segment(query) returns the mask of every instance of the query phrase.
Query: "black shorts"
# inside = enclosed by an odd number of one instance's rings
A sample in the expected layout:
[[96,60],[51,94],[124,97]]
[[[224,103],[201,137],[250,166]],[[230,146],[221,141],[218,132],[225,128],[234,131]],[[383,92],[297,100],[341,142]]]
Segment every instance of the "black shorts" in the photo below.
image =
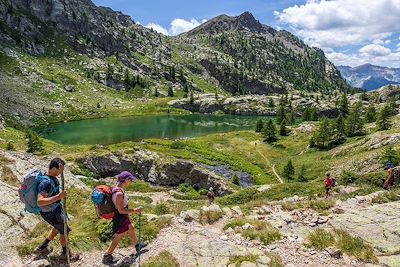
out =
[[[62,235],[64,235],[64,216],[63,211],[61,207],[61,205],[60,204],[57,208],[50,212],[40,212],[42,218],[49,224],[53,227]],[[71,230],[68,226],[68,234]]]
[[329,193],[331,189],[331,187],[326,187],[326,193]]

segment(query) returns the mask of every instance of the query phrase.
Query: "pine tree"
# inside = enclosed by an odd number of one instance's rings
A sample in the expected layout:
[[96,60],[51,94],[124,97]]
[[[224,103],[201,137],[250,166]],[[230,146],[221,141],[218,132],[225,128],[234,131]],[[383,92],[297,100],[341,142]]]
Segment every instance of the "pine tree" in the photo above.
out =
[[272,120],[273,119],[269,119],[265,124],[262,131],[265,141],[270,142],[271,142],[276,140],[276,129],[274,124]]
[[304,163],[301,167],[299,172],[297,176],[297,181],[300,182],[304,182],[306,181],[305,174],[305,167]]
[[285,108],[282,104],[280,105],[279,106],[276,114],[276,118],[277,124],[280,124],[285,118],[286,120],[285,113]]
[[362,107],[363,107],[361,102],[358,102],[352,106],[349,112],[348,116],[346,120],[346,130],[347,136],[354,136],[363,135],[364,133],[364,121],[362,118]]
[[376,111],[375,106],[371,103],[369,106],[365,115],[365,119],[367,123],[371,123],[375,121],[376,121],[377,114]]
[[282,136],[287,136],[286,120],[284,119],[283,119],[280,125],[279,135],[280,134]]
[[394,150],[393,147],[394,146],[389,145],[391,146],[386,147],[381,157],[381,160],[384,165],[388,162],[390,162],[394,164],[396,166],[400,164],[400,154],[399,152]]
[[235,174],[234,175],[232,179],[232,183],[239,186],[240,185],[240,181],[238,176]]
[[288,115],[287,118],[288,116],[288,121],[289,125],[294,125],[295,123],[295,114],[292,110],[291,113],[290,111]]
[[342,115],[338,115],[340,116],[335,120],[334,125],[334,138],[333,143],[336,145],[342,144],[345,141],[346,135],[345,121]]
[[27,150],[28,153],[42,152],[44,150],[42,141],[36,133],[32,131],[28,131],[26,134],[26,138],[28,139],[27,144],[28,149]]
[[169,97],[173,97],[174,95],[174,93],[172,87],[169,86],[168,89],[168,95]]
[[347,97],[347,94],[343,93],[340,100],[339,99],[338,105],[339,111],[342,116],[346,118],[349,113],[349,105]]
[[263,122],[260,118],[257,122],[255,132],[262,132],[263,126]]
[[190,94],[190,96],[189,103],[192,104],[194,103],[194,99],[193,92],[191,89]]
[[390,106],[387,104],[386,104],[379,113],[377,117],[377,121],[376,122],[379,130],[386,130],[390,129],[391,125],[391,121],[390,116],[391,118],[391,113]]
[[159,93],[157,88],[155,88],[154,96],[157,97],[159,97]]
[[273,108],[274,106],[274,102],[272,98],[270,98],[269,101],[268,106],[269,108]]
[[289,181],[293,180],[293,177],[295,173],[295,170],[291,160],[289,160],[285,166],[283,170],[283,177],[287,179]]
[[322,149],[329,148],[332,135],[332,131],[330,122],[327,118],[323,118],[321,121],[318,131],[315,132],[310,140],[310,145],[311,147],[315,147],[322,148]]

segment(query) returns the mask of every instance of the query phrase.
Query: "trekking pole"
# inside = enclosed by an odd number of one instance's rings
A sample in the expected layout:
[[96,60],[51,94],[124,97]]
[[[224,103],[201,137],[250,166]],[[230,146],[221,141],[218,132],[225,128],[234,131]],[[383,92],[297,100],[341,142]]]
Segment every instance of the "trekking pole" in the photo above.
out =
[[138,244],[139,242],[138,246],[139,250],[138,255],[138,266],[140,267],[140,263],[141,249],[141,225],[142,215],[140,212],[139,217],[139,237]]
[[[67,263],[67,266],[70,266],[70,256],[69,245],[68,232],[67,217],[67,213],[66,198],[64,198],[62,204],[63,208],[64,222],[64,236],[66,244]],[[62,190],[65,191],[65,185],[64,172],[62,172],[61,175]]]

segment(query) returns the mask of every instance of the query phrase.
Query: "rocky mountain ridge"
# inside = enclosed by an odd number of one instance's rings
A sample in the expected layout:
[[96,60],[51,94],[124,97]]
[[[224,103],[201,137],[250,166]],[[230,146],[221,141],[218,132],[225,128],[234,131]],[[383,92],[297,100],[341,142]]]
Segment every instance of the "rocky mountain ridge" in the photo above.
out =
[[375,90],[387,85],[391,84],[396,85],[400,84],[400,68],[391,68],[373,65],[371,64],[366,64],[355,67],[343,66],[337,66],[343,76],[348,82],[352,86],[364,89],[368,91]]

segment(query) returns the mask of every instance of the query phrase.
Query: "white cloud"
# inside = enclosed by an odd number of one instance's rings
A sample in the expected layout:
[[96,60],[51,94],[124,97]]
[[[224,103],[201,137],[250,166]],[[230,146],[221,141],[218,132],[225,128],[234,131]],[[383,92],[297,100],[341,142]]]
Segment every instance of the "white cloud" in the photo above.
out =
[[385,56],[391,54],[391,50],[390,49],[377,44],[369,44],[359,49],[359,52],[366,55],[367,56]]
[[398,43],[397,46],[397,50],[396,51],[400,52],[400,43]]
[[150,23],[145,26],[147,28],[149,28],[155,30],[155,31],[165,35],[169,35],[168,30],[163,27],[160,25],[154,23]]
[[[390,52],[384,55],[376,55],[368,53],[361,53],[363,52],[346,54],[345,53],[337,52],[326,53],[327,58],[332,61],[336,65],[348,65],[353,67],[368,63],[384,66],[395,67],[397,68],[400,67],[400,52],[399,50],[395,52]],[[365,48],[364,50],[370,51],[370,49]]]
[[170,31],[171,35],[178,35],[185,32],[189,31],[194,28],[198,26],[205,21],[200,22],[195,19],[192,19],[189,21],[182,19],[181,19],[177,18],[179,19],[175,19],[171,22],[171,26]]
[[370,1],[367,4],[365,0],[333,0],[329,1],[321,0],[308,0],[306,4],[298,6],[297,5],[287,8],[280,12],[274,12],[280,22],[290,25],[296,34],[300,35],[307,43],[321,47],[336,47],[354,44],[358,44],[365,41],[369,41],[385,39],[394,33],[400,31],[399,15],[400,13],[400,0]]
[[150,23],[144,27],[150,28],[156,31],[165,35],[178,35],[185,32],[189,31],[207,21],[205,19],[200,22],[197,20],[193,18],[189,21],[184,19],[179,18],[175,18],[170,24],[170,28],[168,29],[165,28],[158,24],[154,23]]

